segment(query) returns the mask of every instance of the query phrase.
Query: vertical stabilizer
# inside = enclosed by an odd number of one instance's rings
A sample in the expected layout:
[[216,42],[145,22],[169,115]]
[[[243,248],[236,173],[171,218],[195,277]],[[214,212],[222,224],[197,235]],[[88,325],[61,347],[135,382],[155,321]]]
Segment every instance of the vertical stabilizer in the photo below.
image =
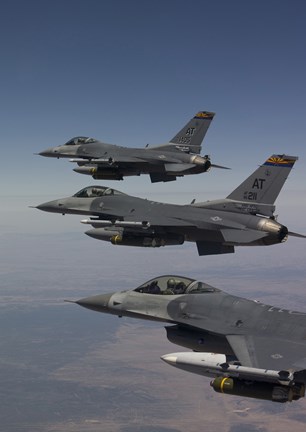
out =
[[188,153],[192,153],[199,154],[201,151],[201,145],[215,113],[206,111],[199,111],[168,143],[152,147],[150,148],[153,150],[161,149],[168,151],[182,151]]
[[267,159],[263,165],[262,165],[227,197],[228,199],[240,201],[245,201],[251,203],[259,203],[273,205],[279,194],[292,168],[298,157],[285,155],[273,155]]
[[204,138],[212,120],[215,114],[211,112],[205,111],[200,111],[169,141],[174,144],[182,150],[188,152],[195,153],[199,154],[201,150],[201,145]]

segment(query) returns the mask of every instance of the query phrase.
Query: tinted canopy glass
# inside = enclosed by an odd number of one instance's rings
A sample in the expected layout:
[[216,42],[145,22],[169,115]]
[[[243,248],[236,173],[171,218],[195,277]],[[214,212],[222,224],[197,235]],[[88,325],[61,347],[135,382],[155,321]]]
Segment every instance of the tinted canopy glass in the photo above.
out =
[[78,136],[80,137],[75,137],[69,140],[65,145],[78,145],[92,143],[96,142],[97,140],[93,138]]
[[90,186],[78,191],[75,195],[74,193],[74,197],[83,198],[92,198],[104,196],[115,195],[124,195],[123,193],[111,188],[106,187],[102,186]]
[[142,293],[151,294],[173,295],[188,294],[201,294],[210,292],[220,291],[215,288],[205,283],[196,281],[192,279],[186,277],[167,275],[155,278],[145,283],[139,287],[134,290],[134,291]]

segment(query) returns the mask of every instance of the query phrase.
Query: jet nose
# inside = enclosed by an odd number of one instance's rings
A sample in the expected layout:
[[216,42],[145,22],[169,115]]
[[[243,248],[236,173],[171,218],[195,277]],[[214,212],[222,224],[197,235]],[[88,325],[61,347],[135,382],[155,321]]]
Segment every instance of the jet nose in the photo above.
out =
[[65,208],[64,203],[63,203],[59,200],[53,200],[55,201],[46,202],[36,206],[37,209],[48,212],[61,213],[65,213]]
[[61,146],[52,147],[45,150],[39,153],[38,154],[42,156],[58,158],[67,158],[76,156],[80,145],[59,145]]
[[100,294],[102,295],[98,295],[84,298],[77,301],[75,302],[79,305],[88,309],[100,312],[104,312],[105,313],[110,312],[108,307],[110,299],[112,296],[112,294]]
[[58,157],[58,155],[59,151],[58,151],[57,147],[52,147],[38,153],[38,155],[46,157]]

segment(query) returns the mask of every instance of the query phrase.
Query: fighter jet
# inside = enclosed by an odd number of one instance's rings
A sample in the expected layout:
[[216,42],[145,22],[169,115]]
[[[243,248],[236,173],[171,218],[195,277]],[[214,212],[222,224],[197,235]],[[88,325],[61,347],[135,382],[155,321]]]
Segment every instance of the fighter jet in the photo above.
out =
[[288,231],[287,227],[276,221],[274,215],[275,208],[274,203],[295,162],[298,158],[294,156],[280,155],[273,155],[239,186],[224,199],[184,205],[165,204],[131,196],[108,187],[98,186],[87,187],[78,192],[74,196],[44,203],[36,207],[41,210],[51,212],[90,215],[90,219],[82,220],[82,223],[91,225],[95,228],[85,233],[94,238],[110,242],[115,245],[123,245],[147,247],[157,247],[169,245],[180,245],[187,241],[196,243],[199,255],[233,253],[235,246],[271,245],[284,242],[289,235],[306,238],[305,236]]
[[91,310],[116,315],[169,323],[166,328],[168,341],[195,351],[168,354],[161,357],[166,363],[187,371],[214,378],[210,385],[217,392],[282,402],[297,400],[305,395],[306,373],[306,313],[282,309],[228,294],[205,283],[186,277],[168,275],[154,278],[135,289],[83,298],[75,303]]
[[128,148],[106,143],[87,137],[76,137],[69,140],[66,144],[46,149],[38,154],[43,156],[61,158],[72,158],[71,161],[79,165],[73,170],[78,173],[91,175],[95,179],[122,180],[126,176],[134,176],[142,174],[149,174],[152,183],[174,181],[178,177],[186,175],[207,172],[211,167],[226,168],[221,166],[212,164],[208,155],[200,156],[201,144],[211,122],[214,116],[213,112],[200,111],[167,143],[161,145],[143,148]]

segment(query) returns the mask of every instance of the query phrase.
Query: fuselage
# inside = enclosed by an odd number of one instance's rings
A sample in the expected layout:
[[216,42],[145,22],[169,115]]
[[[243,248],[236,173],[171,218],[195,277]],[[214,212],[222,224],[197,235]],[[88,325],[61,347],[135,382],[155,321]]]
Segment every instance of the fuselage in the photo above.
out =
[[[38,206],[39,209],[55,213],[88,215],[102,219],[113,221],[148,222],[141,232],[148,235],[151,231],[162,233],[168,233],[182,235],[186,241],[214,241],[223,242],[230,245],[240,245],[260,242],[257,244],[273,244],[286,239],[287,229],[277,222],[269,218],[256,215],[245,212],[241,213],[239,209],[229,200],[212,201],[198,205],[181,205],[161,203],[127,195],[113,189],[104,188],[111,193],[100,196],[82,196],[81,191],[74,196],[53,201]],[[93,186],[89,189],[99,189],[103,188]],[[233,233],[238,236],[236,242]],[[91,224],[95,227],[94,220]]]
[[[88,161],[91,159],[105,159],[105,163],[111,158],[120,160],[120,158],[130,158],[132,163],[134,157],[137,162],[137,159],[150,162],[150,163],[163,164],[166,162],[173,163],[192,163],[193,160],[196,163],[198,155],[187,153],[178,149],[173,151],[169,151],[161,146],[154,148],[147,147],[147,148],[126,147],[97,141],[96,142],[78,145],[64,145],[50,148],[40,153],[40,155],[58,158],[70,158],[74,157],[87,159]],[[202,164],[200,157],[197,161]]]
[[164,275],[151,280],[135,289],[89,297],[77,301],[76,303],[91,310],[116,315],[163,322],[170,324],[166,328],[169,341],[192,350],[184,353],[173,353],[161,357],[165,362],[182,370],[214,378],[210,385],[218,392],[282,402],[297,400],[305,395],[306,371],[306,314],[263,304],[263,303],[231,295],[204,283],[185,277],[170,275]]
[[[249,334],[274,338],[295,340],[305,344],[306,334],[306,313],[289,310],[267,305],[257,301],[234,296],[198,281],[193,281],[188,285],[185,278],[177,276],[161,276],[134,290],[123,291],[119,292],[94,296],[79,300],[77,303],[87,308],[104,313],[175,324],[196,331],[202,331],[220,337],[227,335],[242,335]],[[184,293],[176,294],[167,288],[167,280],[173,280],[178,285],[182,283],[186,286]],[[143,292],[155,282],[163,289],[158,292]],[[197,349],[199,351],[209,351],[205,345],[200,343]]]

